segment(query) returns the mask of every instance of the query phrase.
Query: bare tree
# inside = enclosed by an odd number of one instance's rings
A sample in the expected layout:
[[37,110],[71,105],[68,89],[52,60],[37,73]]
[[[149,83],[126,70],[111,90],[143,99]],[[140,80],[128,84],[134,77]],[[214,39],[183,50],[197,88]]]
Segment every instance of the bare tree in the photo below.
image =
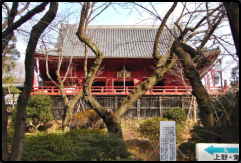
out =
[[[60,73],[61,67],[63,60],[63,53],[64,52],[60,51],[58,64],[56,72],[58,83],[59,81],[59,84],[55,82],[52,78],[49,73],[48,60],[49,62],[47,49],[45,46],[46,56],[46,72],[48,77],[52,82],[54,84],[60,89],[61,95],[64,102],[64,112],[62,124],[62,130],[63,128],[64,132],[68,132],[69,130],[69,124],[72,114],[73,109],[76,102],[81,98],[82,98],[82,91],[80,92],[76,95],[74,97],[72,100],[69,100],[65,92],[64,87],[64,83],[66,79],[72,64],[73,55],[69,58],[69,62],[68,65],[67,70],[63,78],[61,77]],[[73,42],[74,46],[75,47],[80,43],[76,42],[74,44]],[[63,41],[62,44],[64,43]]]
[[[121,122],[121,117],[124,113],[128,111],[134,102],[144,94],[154,85],[161,80],[164,74],[174,63],[177,58],[172,52],[163,57],[158,52],[158,43],[165,24],[168,18],[175,8],[177,4],[176,1],[164,18],[162,23],[159,28],[157,33],[154,45],[153,56],[157,61],[156,69],[152,75],[147,79],[135,87],[127,97],[123,101],[118,109],[114,113],[110,110],[104,108],[92,97],[91,92],[91,86],[98,69],[104,57],[104,55],[94,42],[84,33],[84,23],[87,18],[90,8],[90,2],[85,2],[82,9],[80,21],[79,28],[76,34],[81,42],[85,43],[95,54],[96,58],[94,62],[91,66],[89,72],[85,81],[83,85],[83,94],[85,102],[89,104],[97,113],[103,120],[107,126],[108,132],[113,132],[122,137]],[[169,62],[165,63],[170,56],[171,60]]]
[[[238,128],[237,121],[238,117],[235,117],[238,111],[234,112],[237,107],[238,103],[238,94],[233,103],[237,103],[233,110],[228,111],[228,115],[231,117],[223,116],[215,126],[214,124],[213,115],[211,110],[209,106],[209,96],[207,91],[203,86],[201,81],[200,76],[194,64],[207,61],[207,58],[203,55],[204,47],[210,39],[214,32],[220,24],[223,19],[225,15],[225,11],[222,3],[218,7],[210,9],[209,3],[205,3],[206,7],[206,15],[201,18],[196,24],[191,27],[191,24],[187,23],[183,30],[182,27],[179,23],[179,18],[174,24],[179,28],[180,32],[180,36],[173,42],[172,46],[172,50],[178,57],[181,61],[184,71],[185,76],[189,79],[190,83],[192,86],[192,93],[197,99],[198,104],[200,111],[202,123],[204,127],[204,136],[206,142],[239,142],[238,135]],[[189,38],[194,37],[195,33],[199,33],[198,28],[206,27],[204,34],[199,40],[199,45],[194,48],[188,45],[184,42],[185,38]],[[184,8],[190,16],[188,22],[193,19],[191,13],[188,9],[185,4],[183,4]],[[232,140],[229,139],[231,135],[227,136],[231,131],[236,134],[232,134]],[[233,119],[233,123],[229,124],[229,120]],[[236,9],[232,12],[238,12]],[[183,13],[180,17],[182,18]]]
[[[44,45],[44,41],[42,41],[45,49],[43,53],[46,53],[46,72],[48,77],[52,82],[55,85],[60,89],[61,95],[64,102],[64,112],[62,124],[62,128],[64,132],[68,132],[70,128],[69,124],[71,119],[73,109],[75,105],[79,99],[83,98],[83,93],[82,91],[75,95],[71,100],[69,99],[68,98],[64,89],[64,83],[68,83],[67,79],[66,81],[68,75],[73,71],[70,70],[74,69],[73,62],[72,63],[73,58],[72,54],[68,59],[68,60],[63,59],[63,52],[61,48],[62,45],[63,47],[64,42],[64,38],[66,35],[66,33],[63,29],[59,34],[60,39],[59,37],[61,43],[58,56],[59,58],[56,70],[57,69],[55,73],[56,73],[57,79],[59,83],[56,83],[52,78],[49,73],[49,66],[48,68],[49,57],[47,47],[45,43]],[[99,6],[96,6],[97,2],[93,2],[89,7],[90,7],[90,12],[87,17],[87,18],[84,23],[84,28],[86,34],[87,32],[88,24],[104,11],[111,4],[109,3],[105,3]],[[85,57],[84,70],[86,73],[87,69],[87,47],[85,50]],[[79,40],[76,42],[72,40],[73,50],[81,43]],[[103,71],[100,67],[100,69],[97,69],[98,73],[94,75],[94,78],[104,72]],[[66,71],[63,77],[61,77],[60,71],[64,69],[62,68],[65,67]],[[84,4],[80,3],[82,7],[86,6]],[[96,10],[97,10],[100,9],[102,10],[96,13]],[[96,14],[94,15],[95,12]]]
[[[200,20],[194,28],[187,27],[183,30],[179,28],[181,33],[180,37],[174,41],[172,48],[174,52],[181,60],[186,78],[188,78],[191,84],[193,89],[192,93],[197,99],[198,104],[200,111],[201,119],[205,130],[204,133],[205,141],[208,142],[230,142],[230,141],[223,132],[222,130],[217,130],[213,133],[213,128],[217,128],[218,124],[214,126],[214,121],[212,112],[209,106],[209,97],[208,93],[202,84],[199,74],[195,68],[193,63],[186,53],[190,54],[191,58],[197,57],[199,61],[203,55],[202,50],[207,42],[210,38],[217,27],[219,25],[225,14],[225,11],[221,3],[218,7],[222,10],[219,10],[216,15],[211,15],[216,11],[214,10],[211,12],[207,12],[207,15]],[[188,31],[195,32],[198,26],[199,26],[205,21],[203,20],[207,20],[208,28],[199,46],[195,49],[191,47],[186,44],[182,43],[183,36],[187,34]],[[238,141],[237,139],[233,139],[232,142]],[[221,126],[224,128],[228,124]],[[208,19],[212,16],[212,19]],[[225,124],[221,122],[221,120],[220,123]]]
[[[228,42],[219,36],[217,38],[217,32],[215,33],[219,27],[221,23],[225,22],[225,11],[224,7],[222,3],[218,3],[214,4],[209,2],[205,3],[200,3],[195,3],[196,5],[193,9],[186,3],[182,3],[183,7],[181,14],[174,23],[179,30],[179,37],[175,39],[172,45],[171,50],[181,61],[185,76],[189,80],[192,87],[192,94],[196,97],[200,111],[202,123],[204,127],[204,136],[206,142],[238,142],[238,130],[237,119],[231,110],[228,114],[234,117],[232,125],[228,124],[228,119],[233,119],[223,117],[223,119],[219,121],[218,125],[214,125],[213,115],[209,106],[209,95],[207,91],[202,84],[199,72],[198,73],[197,67],[209,61],[208,56],[204,55],[205,50],[214,46],[216,41],[218,41],[218,44],[225,48],[223,49],[228,52],[227,48],[219,42]],[[238,22],[239,18],[238,13],[239,9],[237,4],[231,3],[226,3],[227,11],[231,11],[228,15],[232,31],[235,31],[234,41],[238,42],[238,29],[239,25]],[[149,2],[148,7],[142,5],[144,4],[133,3],[137,6],[149,12],[155,19],[159,19],[163,22],[157,12],[153,4]],[[227,133],[231,132],[224,132],[224,131],[232,128],[235,135],[232,136],[235,138],[231,140],[227,138]],[[238,108],[237,107],[238,103],[237,103],[238,95],[234,102],[237,104],[234,108]],[[213,39],[213,44],[207,44]],[[237,54],[239,57],[239,52],[237,47]],[[239,112],[236,109],[235,113]]]
[[[13,26],[16,15],[20,14],[25,10],[28,8],[29,4],[28,2],[21,10],[18,10],[18,8],[19,2],[13,2],[11,10],[9,7],[7,4],[8,3],[3,2],[2,4],[5,9],[7,10],[6,15],[7,15],[2,26],[2,31],[3,31],[5,36],[2,36],[2,53],[7,45],[14,35],[14,30],[8,30]],[[8,158],[7,139],[7,113],[5,105],[4,95],[3,86],[2,88],[2,156],[3,160],[7,160]],[[33,15],[44,10],[44,9],[47,4],[46,2],[45,6],[41,6],[41,11],[35,11],[30,14],[34,14]],[[21,21],[19,25],[20,25],[26,22],[27,21]],[[6,27],[7,25],[7,29]]]
[[[97,6],[98,3],[94,2],[91,2],[90,5],[90,10],[86,18],[84,24],[84,28],[85,34],[86,36],[88,31],[87,28],[88,30],[88,25],[99,15],[105,10],[108,8],[111,3],[112,2],[106,3],[108,2],[101,4],[99,5],[101,6]],[[88,55],[88,48],[86,44],[85,47],[85,54],[84,71],[84,77],[86,80],[88,71],[87,68],[87,62],[88,58],[87,53]],[[99,12],[93,16],[93,15],[98,9],[102,8],[103,6],[103,9]],[[85,6],[81,3],[80,3],[82,7]]]
[[[35,51],[38,39],[41,34],[49,24],[54,18],[56,14],[58,6],[58,3],[54,2],[50,4],[49,10],[39,22],[33,28],[31,32],[26,52],[25,65],[26,76],[26,79],[24,83],[24,89],[20,96],[18,100],[17,113],[14,136],[10,157],[10,160],[16,160],[20,161],[23,149],[24,141],[24,136],[26,121],[26,110],[27,104],[32,88],[33,82],[34,60]],[[15,23],[13,23],[15,17],[18,12],[17,10],[19,2],[13,2],[12,8],[8,16],[8,27],[3,31],[2,40],[2,51],[4,49],[13,35],[13,31],[28,20],[34,15],[39,12],[43,11],[48,3],[43,3],[38,6],[38,10],[32,10],[22,17]],[[2,119],[2,139],[3,149],[2,156],[3,160],[8,160],[7,137],[7,119],[6,108],[3,102],[2,114],[3,112]],[[2,90],[2,97],[3,95],[2,102],[4,99],[3,88]]]

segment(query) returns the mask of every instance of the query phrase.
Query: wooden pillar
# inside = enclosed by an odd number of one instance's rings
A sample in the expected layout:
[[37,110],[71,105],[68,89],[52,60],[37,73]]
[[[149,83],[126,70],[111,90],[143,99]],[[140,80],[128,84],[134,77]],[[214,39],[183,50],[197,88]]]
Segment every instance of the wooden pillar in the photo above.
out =
[[183,111],[185,109],[185,105],[184,96],[181,96],[182,109]]
[[114,110],[115,112],[118,108],[118,96],[115,96],[114,101]]
[[137,99],[137,119],[140,118],[140,99]]
[[196,97],[194,97],[193,101],[194,99],[194,105],[193,110],[194,108],[193,112],[193,116],[195,124],[197,122],[196,117]]
[[159,97],[159,105],[160,117],[162,118],[163,117],[162,112],[162,100],[160,95]]

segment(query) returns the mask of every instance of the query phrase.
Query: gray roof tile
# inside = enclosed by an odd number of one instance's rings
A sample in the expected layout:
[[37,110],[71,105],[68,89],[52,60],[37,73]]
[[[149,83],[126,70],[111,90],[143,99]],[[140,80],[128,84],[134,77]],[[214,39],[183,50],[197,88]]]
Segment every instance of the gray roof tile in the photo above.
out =
[[[105,58],[123,58],[121,57],[130,58],[152,58],[153,48],[156,33],[159,26],[147,26],[89,26],[88,35],[92,40],[99,48],[103,53]],[[72,53],[74,57],[84,57],[84,44],[80,42],[76,34],[78,27],[79,26],[73,25],[62,24],[60,32],[55,48],[51,49],[48,49],[48,55],[56,56],[60,54],[60,48],[62,45],[63,56],[67,57],[72,55]],[[159,48],[159,53],[162,55],[166,55],[168,52],[173,39],[173,37],[165,27],[160,39]],[[88,48],[88,57],[95,57],[95,54]],[[38,49],[36,53],[42,54],[46,53],[42,50]],[[173,30],[173,28],[170,29]]]

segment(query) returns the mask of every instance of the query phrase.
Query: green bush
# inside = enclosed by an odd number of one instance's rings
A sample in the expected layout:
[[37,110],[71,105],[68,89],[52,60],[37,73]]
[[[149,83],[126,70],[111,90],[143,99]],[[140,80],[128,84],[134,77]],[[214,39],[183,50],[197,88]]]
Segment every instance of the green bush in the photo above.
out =
[[131,155],[130,154],[126,149],[126,145],[121,138],[117,137],[116,134],[110,133],[105,133],[100,131],[94,130],[71,130],[70,132],[66,133],[66,136],[71,137],[78,141],[86,143],[84,144],[86,145],[82,145],[83,149],[80,155],[78,155],[78,159],[83,161],[100,160],[105,161],[112,160],[116,160],[118,157],[122,159],[127,159]]
[[184,129],[181,124],[176,123],[176,140],[177,144],[183,143],[182,142],[182,134],[184,130]]
[[37,135],[33,135],[25,137],[23,154],[22,161],[75,161],[80,160],[84,161],[99,160],[105,161],[112,160],[130,160],[130,153],[126,149],[126,144],[119,138],[114,134],[110,134],[94,130],[72,130],[67,133],[56,134],[56,133],[47,134],[42,132]]
[[22,157],[22,161],[60,161],[69,160],[73,158],[77,157],[75,151],[72,149],[75,149],[75,146],[71,140],[70,140],[62,134],[57,134],[53,133],[49,134],[45,133],[41,133],[37,135],[32,135],[26,138],[24,142],[24,149]]
[[137,132],[138,132],[143,136],[147,138],[152,141],[157,140],[159,140],[160,134],[160,121],[168,121],[168,119],[166,118],[158,118],[160,117],[156,118],[157,117],[153,118],[149,118],[140,124],[141,125],[137,128]]
[[[149,118],[142,123],[140,125],[137,130],[141,135],[147,138],[152,141],[159,141],[160,139],[160,121],[169,121],[169,119],[165,118],[161,118],[157,117],[159,118]],[[183,128],[180,124],[176,123],[176,142],[179,143],[181,142],[181,133],[182,133],[184,129]]]
[[166,118],[170,120],[176,121],[176,123],[181,124],[182,124],[183,121],[186,121],[186,113],[180,108],[172,108],[170,109],[163,114],[163,118]]
[[[53,119],[53,117],[50,111],[50,110],[52,107],[52,99],[47,95],[32,95],[29,100],[28,102],[27,109],[27,116],[26,121],[27,125],[29,125],[35,128],[35,132],[37,133],[37,130],[41,123],[47,122]],[[16,121],[16,115],[17,111],[15,108],[12,113],[12,121],[11,125],[14,126]]]
[[181,151],[185,158],[183,158],[183,157],[179,151],[178,150],[177,155],[178,161],[196,161],[195,154],[195,143],[191,142],[186,142],[184,143],[183,143],[177,148]]

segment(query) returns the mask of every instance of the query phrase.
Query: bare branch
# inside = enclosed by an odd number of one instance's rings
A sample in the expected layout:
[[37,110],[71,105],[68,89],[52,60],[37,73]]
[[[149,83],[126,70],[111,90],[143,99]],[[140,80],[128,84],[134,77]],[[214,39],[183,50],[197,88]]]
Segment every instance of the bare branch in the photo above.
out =
[[58,87],[59,87],[61,86],[57,84],[52,78],[49,74],[48,61],[48,54],[47,49],[45,44],[43,44],[46,52],[46,57],[45,55],[46,59],[46,73],[48,77],[51,81],[51,82],[57,86]]
[[[212,27],[208,29],[209,33],[208,31],[202,40],[201,44],[200,45],[197,49],[197,50],[201,51],[204,46],[210,38],[214,31],[220,23],[223,18],[225,14],[225,11],[223,6],[222,15],[223,16],[220,16],[217,22],[213,25],[211,24],[210,26]],[[218,17],[220,13],[216,16]]]
[[[200,27],[200,26],[207,17],[207,15],[201,19],[196,25],[194,28],[192,28],[186,27],[185,29],[180,36],[179,39],[181,39],[186,35],[189,30],[193,32],[199,27]],[[216,11],[224,5],[220,4],[219,6],[210,13],[209,14],[208,16],[211,15]]]
[[19,12],[18,10],[17,15],[20,14],[27,9],[30,3],[31,2],[27,2],[27,4],[23,7],[25,8],[22,8]]
[[210,2],[206,2],[207,15],[207,18],[208,26],[210,26],[210,22],[209,13],[209,8],[208,3]]
[[6,3],[5,2],[1,3],[6,7],[8,15],[10,14],[10,9]]
[[[10,21],[11,26],[7,26],[9,27],[5,29],[2,33],[2,38],[6,37],[6,36],[14,30],[16,29],[28,20],[32,18],[31,17],[37,13],[41,12],[45,9],[46,5],[50,2],[43,2],[43,3],[36,7],[32,10],[27,13],[27,14],[22,17],[16,22],[13,24],[12,25]],[[8,21],[9,23],[9,20]]]
[[[70,58],[69,64],[65,75],[63,81],[64,82],[65,81],[70,68],[71,67],[73,55],[75,53],[72,53],[71,57]],[[74,45],[73,51],[75,50],[75,47],[79,44],[77,43],[78,44]]]
[[153,58],[158,61],[160,60],[161,56],[158,52],[158,43],[160,39],[160,37],[165,25],[168,18],[174,10],[177,5],[177,2],[174,2],[174,3],[165,16],[157,32],[154,44],[153,53]]
[[[6,27],[8,23],[8,20],[7,17],[2,25],[2,30]],[[3,4],[6,8],[7,9],[7,13],[9,16],[10,12],[10,9],[6,3],[4,1]]]
[[184,43],[185,43],[191,39],[193,37],[198,34],[202,33],[206,33],[208,31],[206,30],[200,30],[202,31],[197,31],[192,33],[189,35],[187,35],[189,36],[185,38],[183,42]]
[[111,3],[111,1],[108,5],[97,14],[89,21],[89,23],[93,20],[105,10],[108,8]]
[[[162,21],[163,21],[159,16],[153,13],[153,12],[146,8],[141,5],[138,4],[134,2],[131,2],[138,6],[146,10],[150,13],[155,17]],[[169,31],[171,35],[175,38],[175,36],[166,24],[166,22],[164,25]]]

